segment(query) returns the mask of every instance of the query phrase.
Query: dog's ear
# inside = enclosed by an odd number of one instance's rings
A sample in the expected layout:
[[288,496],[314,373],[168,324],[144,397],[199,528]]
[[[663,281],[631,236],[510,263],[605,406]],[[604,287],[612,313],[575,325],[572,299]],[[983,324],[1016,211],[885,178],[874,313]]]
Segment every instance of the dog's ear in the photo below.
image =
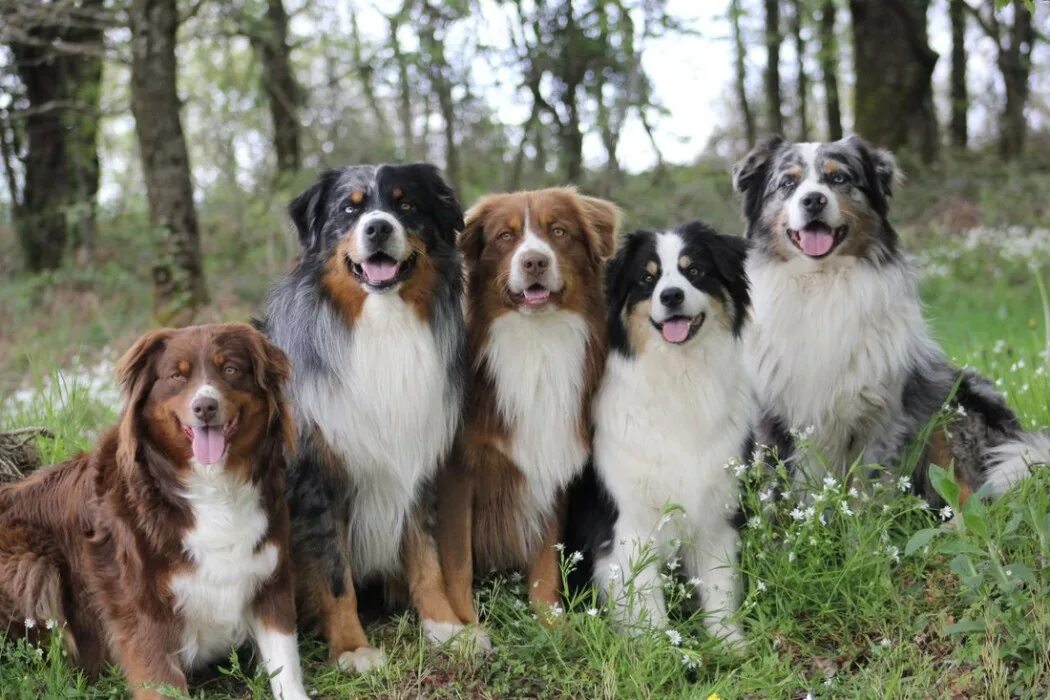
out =
[[413,173],[426,187],[428,193],[433,200],[434,214],[439,226],[441,235],[449,245],[455,245],[457,233],[464,230],[464,215],[462,207],[453,189],[443,177],[439,168],[431,163],[418,163],[407,166]]
[[612,256],[615,250],[617,234],[621,223],[621,211],[615,204],[606,200],[588,196],[576,195],[586,226],[589,244],[598,261],[603,261]]
[[148,332],[139,338],[117,363],[115,370],[125,398],[123,410],[118,429],[118,462],[128,468],[134,464],[138,445],[137,418],[143,404],[156,379],[155,360],[170,339],[177,331],[169,327]]
[[750,286],[746,271],[746,264],[749,248],[748,241],[744,237],[719,234],[715,234],[711,245],[714,265],[728,292],[734,307],[733,328],[734,335],[739,336],[750,305]]
[[896,165],[896,159],[890,151],[884,149],[874,148],[858,136],[852,135],[846,139],[846,143],[859,154],[864,172],[865,179],[870,185],[867,189],[869,197],[875,209],[882,217],[888,213],[888,200],[892,196],[894,187],[900,183],[902,176]]
[[320,242],[321,234],[328,217],[328,204],[331,193],[339,178],[339,171],[330,170],[322,173],[317,181],[290,203],[288,207],[288,213],[297,230],[300,243],[304,250],[309,250]]
[[631,270],[630,263],[651,233],[643,230],[637,230],[627,235],[622,244],[606,264],[604,274],[604,289],[607,306],[610,318],[619,315],[630,291],[631,282],[628,278]]
[[495,200],[495,196],[487,196],[482,198],[466,212],[464,226],[458,240],[458,247],[468,264],[474,264],[479,260],[484,249],[485,224],[492,211]]
[[248,324],[230,324],[229,330],[239,335],[246,341],[251,359],[253,376],[255,383],[267,398],[269,419],[271,426],[275,419],[279,418],[284,402],[284,390],[290,380],[292,371],[291,363],[284,351],[274,344],[260,332]]
[[756,220],[760,214],[762,197],[774,156],[786,142],[781,136],[772,136],[760,142],[741,160],[733,167],[732,176],[734,189],[743,195],[744,213],[749,222]]

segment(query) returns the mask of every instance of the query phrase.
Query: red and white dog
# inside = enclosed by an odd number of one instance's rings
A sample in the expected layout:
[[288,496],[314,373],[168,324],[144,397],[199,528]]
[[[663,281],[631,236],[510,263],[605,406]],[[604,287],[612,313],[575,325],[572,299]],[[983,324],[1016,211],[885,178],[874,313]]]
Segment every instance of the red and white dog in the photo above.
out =
[[464,422],[455,453],[439,481],[437,539],[450,602],[463,623],[474,622],[473,579],[475,570],[512,569],[526,571],[532,603],[558,604],[561,580],[556,549],[564,527],[566,485],[582,471],[590,455],[590,402],[602,373],[606,351],[605,308],[602,292],[602,261],[612,254],[620,218],[618,209],[607,201],[579,195],[569,187],[487,196],[468,212],[459,244],[468,268],[467,311],[467,349],[470,366]]
[[137,698],[161,698],[158,686],[187,689],[187,672],[226,657],[231,650],[251,638],[269,675],[275,698],[305,700],[295,629],[294,589],[289,554],[289,518],[284,496],[285,453],[293,447],[293,431],[281,388],[291,372],[286,356],[249,325],[230,324],[151,332],[141,338],[120,361],[118,371],[128,397],[118,426],[105,433],[93,451],[0,489],[0,630],[20,629],[27,620],[52,620],[64,626],[68,652],[90,672],[102,671],[109,662],[120,666]]

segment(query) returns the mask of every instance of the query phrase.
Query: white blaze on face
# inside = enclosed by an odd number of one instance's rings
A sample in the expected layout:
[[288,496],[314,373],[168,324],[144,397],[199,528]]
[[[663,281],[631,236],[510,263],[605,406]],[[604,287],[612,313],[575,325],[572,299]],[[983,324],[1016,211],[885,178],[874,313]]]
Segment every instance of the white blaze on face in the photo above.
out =
[[[189,427],[192,434],[192,448],[195,459],[202,464],[207,465],[215,464],[222,459],[226,449],[226,438],[221,406],[218,412],[205,424],[199,420]],[[190,410],[193,411],[193,406],[200,400],[221,400],[221,394],[214,386],[208,383],[203,383],[196,390],[190,401]]]
[[[544,304],[552,292],[560,291],[563,285],[555,251],[547,241],[540,237],[533,227],[526,206],[524,214],[523,236],[515,250],[511,259],[509,288],[512,293],[525,295],[526,304]],[[527,274],[524,265],[530,254],[540,254],[548,257],[549,263],[544,272],[538,278]],[[542,285],[543,290],[529,288],[536,284]]]
[[[817,162],[817,157],[820,143],[800,143],[797,148],[803,160],[803,172],[802,177],[787,201],[788,227],[798,232],[800,246],[808,255],[821,255],[830,250],[833,244],[833,230],[842,225],[842,216],[837,197],[830,187],[821,180],[822,171]],[[826,201],[824,208],[815,216],[804,208],[802,199],[821,195]],[[817,222],[825,225],[810,226]]]
[[[656,234],[656,249],[660,264],[660,277],[653,291],[651,298],[652,320],[661,325],[661,332],[666,341],[678,343],[683,342],[687,337],[692,323],[708,309],[706,295],[693,286],[680,267],[680,261],[684,254],[685,243],[679,235],[673,232],[665,232]],[[680,289],[684,296],[682,304],[675,308],[668,308],[661,299],[663,291]]]
[[[364,214],[356,223],[353,234],[356,238],[356,248],[364,258],[358,262],[369,281],[376,283],[388,282],[396,276],[399,264],[407,258],[411,252],[404,227],[393,215],[382,211],[371,211]],[[378,244],[366,234],[367,227],[384,224],[390,225],[391,232],[384,242]],[[385,256],[378,259],[371,259],[374,254],[382,252]]]

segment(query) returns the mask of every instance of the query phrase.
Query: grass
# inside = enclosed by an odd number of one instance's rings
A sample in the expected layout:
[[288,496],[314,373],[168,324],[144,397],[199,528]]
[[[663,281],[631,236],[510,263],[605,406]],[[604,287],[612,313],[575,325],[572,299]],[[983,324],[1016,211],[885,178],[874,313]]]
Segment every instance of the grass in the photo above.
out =
[[[791,499],[772,506],[764,499],[771,476],[746,471],[746,498],[759,513],[744,529],[741,565],[746,589],[740,616],[749,643],[741,654],[729,654],[703,634],[701,621],[684,606],[672,627],[681,637],[660,632],[624,636],[611,626],[593,598],[572,600],[553,628],[542,626],[532,617],[521,582],[509,577],[489,578],[479,592],[479,606],[497,649],[485,659],[426,646],[410,612],[386,618],[368,627],[373,640],[386,648],[390,664],[364,677],[347,676],[326,665],[323,644],[309,637],[301,642],[308,688],[331,698],[719,698],[1047,697],[1050,687],[1050,469],[983,509],[977,500],[948,528],[916,498],[891,487],[853,495],[844,484],[817,484],[812,513]],[[934,333],[952,358],[993,378],[1029,427],[1050,426],[1050,373],[1044,305],[1037,276],[1050,283],[1050,248],[1023,257],[1001,241],[1037,234],[1024,231],[972,241],[932,233],[925,227],[910,234],[909,248],[921,252],[922,292]],[[75,354],[83,354],[86,367],[122,347],[148,323],[139,291],[144,289],[137,263],[111,261],[102,271],[64,271],[56,278],[23,278],[0,287],[0,299],[21,305],[1,313],[32,328],[0,342],[10,355],[0,366],[0,393],[30,378],[43,392],[38,400],[0,411],[0,427],[33,424],[51,427],[56,437],[41,442],[44,457],[54,462],[88,446],[94,434],[115,417],[115,401],[68,380],[43,384],[57,366],[69,367]],[[16,635],[0,647],[0,698],[122,697],[127,691],[116,672],[90,682],[69,667],[55,643],[40,650]],[[211,251],[209,273],[218,286],[216,318],[242,318],[256,308],[266,280],[277,274],[261,256],[236,267],[222,251]],[[209,698],[269,697],[266,682],[244,657],[233,656],[218,675],[195,684],[192,696]],[[1046,226],[1046,211],[1025,218]],[[31,322],[43,303],[44,317]],[[86,308],[81,293],[95,299]]]

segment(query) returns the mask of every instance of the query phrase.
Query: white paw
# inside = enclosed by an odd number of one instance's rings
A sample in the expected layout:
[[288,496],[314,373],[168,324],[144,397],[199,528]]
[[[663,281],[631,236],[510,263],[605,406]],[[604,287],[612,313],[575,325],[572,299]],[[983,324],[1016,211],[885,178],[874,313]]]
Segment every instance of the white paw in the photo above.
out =
[[486,633],[477,625],[466,626],[459,623],[439,622],[431,620],[423,620],[422,627],[426,639],[432,643],[442,645],[449,644],[452,648],[487,652],[492,650],[492,644]]
[[343,652],[338,658],[337,664],[341,671],[347,672],[364,673],[382,667],[386,662],[385,653],[380,649],[364,646],[352,651]]

